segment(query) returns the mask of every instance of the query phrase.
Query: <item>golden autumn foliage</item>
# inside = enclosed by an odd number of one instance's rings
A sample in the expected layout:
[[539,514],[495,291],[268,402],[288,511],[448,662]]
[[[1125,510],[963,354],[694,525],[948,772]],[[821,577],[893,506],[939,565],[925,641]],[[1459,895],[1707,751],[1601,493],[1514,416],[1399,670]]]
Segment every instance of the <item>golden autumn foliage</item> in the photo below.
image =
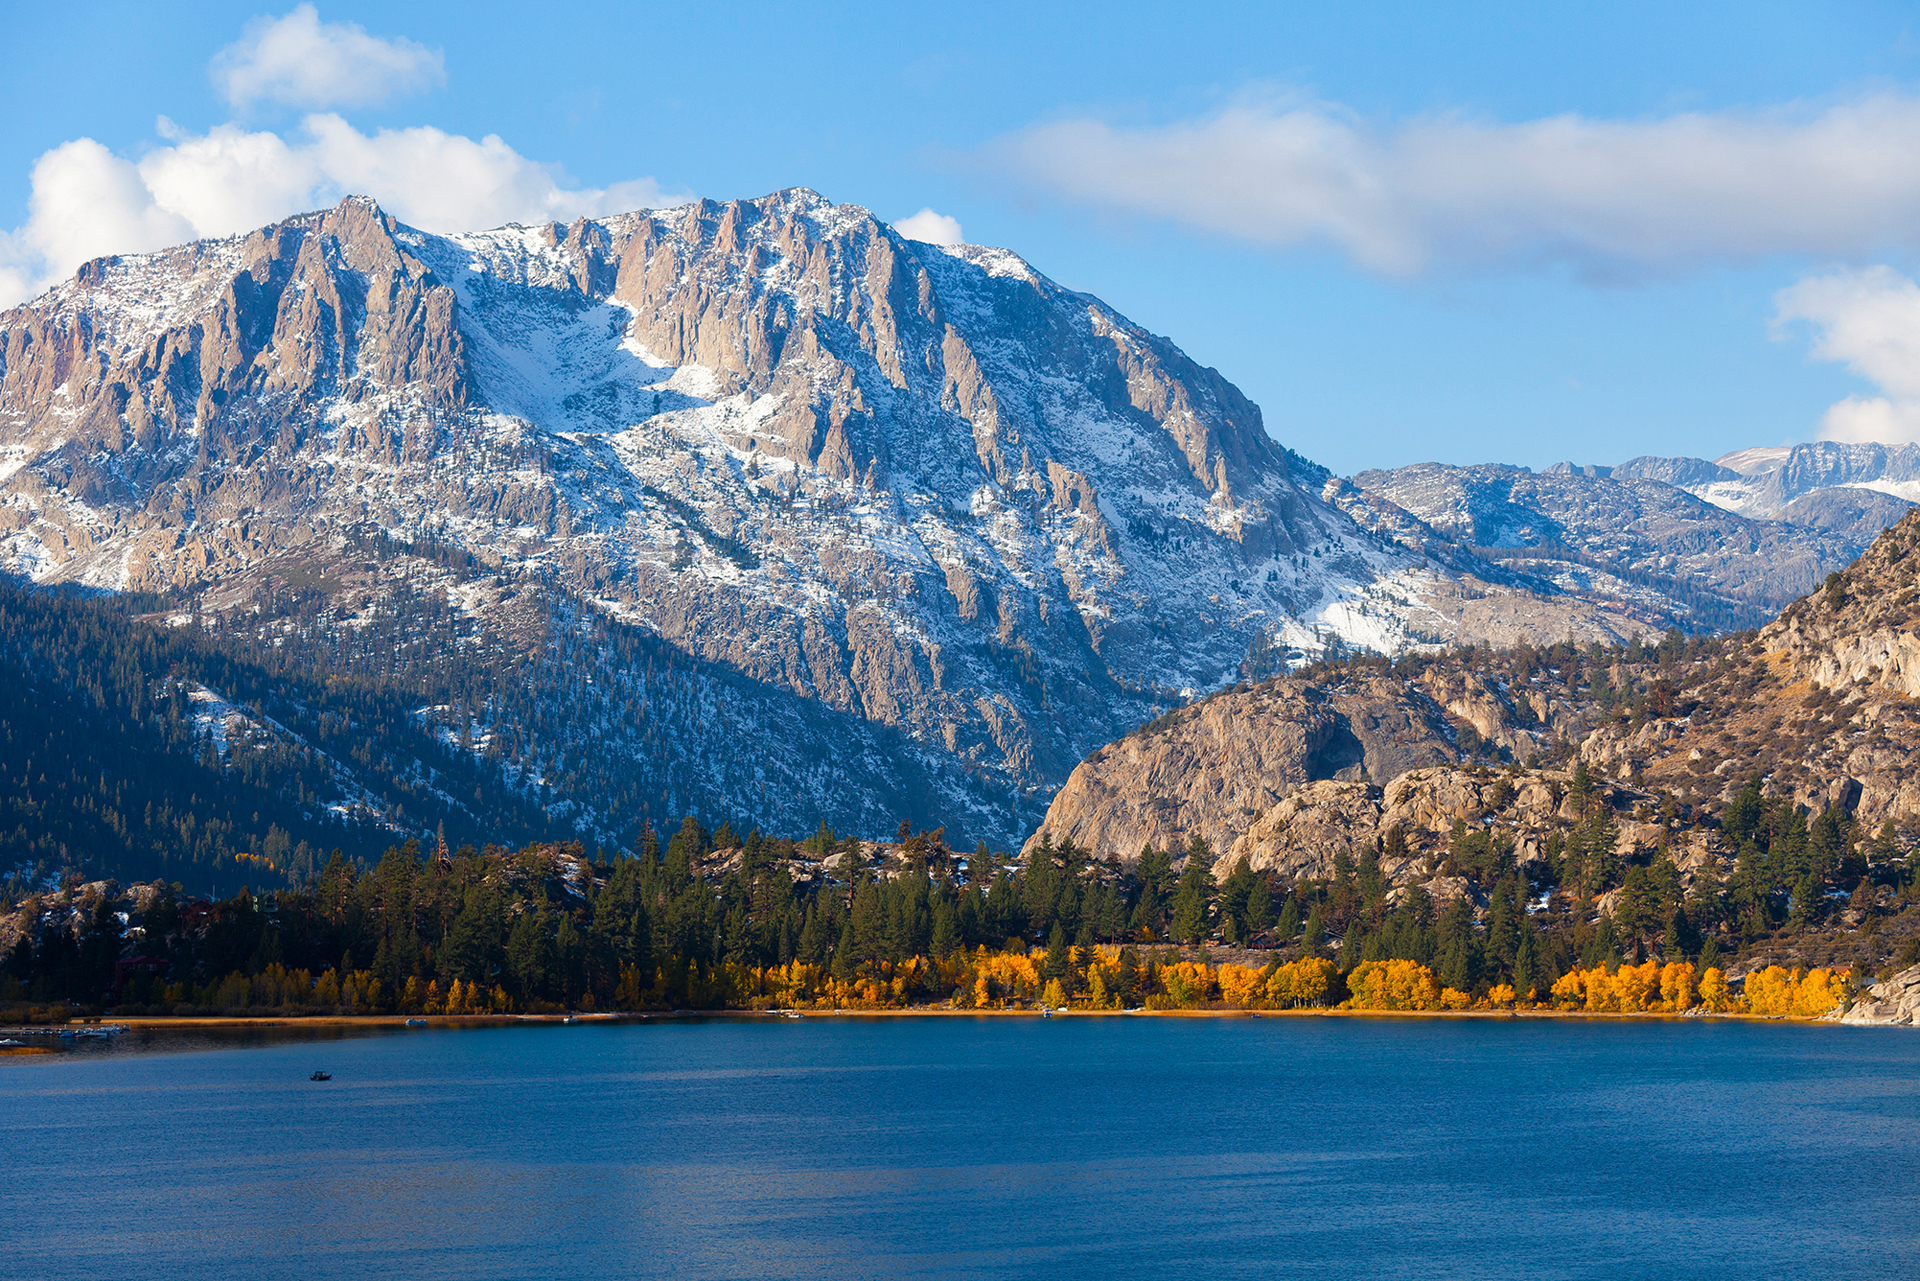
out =
[[1746,976],[1744,988],[1744,1002],[1748,1011],[1755,1014],[1806,1017],[1820,1017],[1838,1008],[1844,997],[1846,971],[1830,971],[1823,969],[1789,971],[1779,966],[1770,966]]
[[1373,1010],[1429,1010],[1439,1005],[1441,995],[1433,974],[1429,968],[1411,960],[1363,961],[1348,975],[1347,985],[1351,994],[1348,1004],[1354,1009]]
[[1223,964],[1216,970],[1215,979],[1223,1003],[1232,1006],[1247,1007],[1264,1000],[1267,977],[1264,970],[1231,964]]
[[1595,1012],[1681,1012],[1698,1007],[1714,1013],[1741,1012],[1816,1018],[1835,1010],[1843,1000],[1847,972],[1818,969],[1806,972],[1771,966],[1747,976],[1742,995],[1733,994],[1722,970],[1710,967],[1695,980],[1694,966],[1685,962],[1660,963],[1649,961],[1639,966],[1623,965],[1610,974],[1604,967],[1570,971],[1554,984],[1552,998],[1562,1009]]
[[1671,1013],[1687,1011],[1697,1003],[1694,994],[1694,967],[1688,962],[1661,962],[1649,960],[1638,966],[1624,964],[1611,972],[1601,965],[1590,969],[1575,968],[1564,975],[1552,986],[1551,997],[1560,1009],[1602,1013]]
[[1266,980],[1265,998],[1270,1005],[1281,1008],[1291,1008],[1326,1004],[1333,989],[1338,973],[1333,963],[1323,958],[1311,957],[1274,967]]
[[1724,974],[1719,968],[1709,967],[1701,977],[1699,988],[1701,1003],[1711,1012],[1728,1012],[1734,1008],[1734,1002]]
[[[1103,944],[1070,950],[1063,966],[1040,947],[1028,951],[958,950],[943,959],[921,956],[876,964],[850,978],[835,977],[832,967],[800,961],[765,967],[674,962],[643,969],[622,963],[613,1008],[737,1008],[890,1009],[949,1002],[956,1008],[987,1010],[1041,1006],[1085,1010],[1223,1008],[1257,1010],[1334,1006],[1367,1012],[1533,1008],[1534,994],[1500,982],[1480,996],[1442,985],[1429,967],[1412,960],[1362,961],[1343,979],[1334,963],[1318,956],[1260,967],[1193,960]],[[1564,1012],[1650,1014],[1701,1011],[1818,1018],[1844,1003],[1847,971],[1766,969],[1748,975],[1739,993],[1717,967],[1698,974],[1690,962],[1652,962],[1572,970],[1558,978],[1545,1000]],[[393,992],[368,970],[309,972],[272,965],[257,975],[232,974],[216,983],[167,985],[166,1001],[238,1009],[266,1008],[471,1015],[519,1012],[521,1008],[500,984],[409,978]],[[590,993],[580,1008],[592,1009]]]

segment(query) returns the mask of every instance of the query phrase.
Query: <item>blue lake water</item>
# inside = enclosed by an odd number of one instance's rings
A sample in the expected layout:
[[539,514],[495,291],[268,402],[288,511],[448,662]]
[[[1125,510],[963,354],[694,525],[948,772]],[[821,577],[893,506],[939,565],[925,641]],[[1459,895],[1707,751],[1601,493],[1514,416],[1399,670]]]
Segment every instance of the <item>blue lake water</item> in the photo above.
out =
[[1715,1022],[1107,1018],[811,1019],[410,1031],[292,1043],[262,1035],[243,1045],[151,1038],[107,1052],[0,1061],[6,1164],[0,1168],[0,1271],[21,1277],[1432,1277],[1920,1277],[1920,1032]]

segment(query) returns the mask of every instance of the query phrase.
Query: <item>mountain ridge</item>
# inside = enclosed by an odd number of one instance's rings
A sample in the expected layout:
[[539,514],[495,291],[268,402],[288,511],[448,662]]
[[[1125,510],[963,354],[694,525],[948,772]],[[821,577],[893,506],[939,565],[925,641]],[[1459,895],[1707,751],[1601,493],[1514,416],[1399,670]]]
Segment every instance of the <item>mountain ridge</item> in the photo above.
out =
[[[248,611],[280,581],[342,581],[369,531],[436,540],[473,558],[475,587],[433,586],[503,653],[583,611],[636,629],[761,687],[901,734],[938,780],[920,815],[1012,843],[1075,762],[1096,745],[1233,673],[1254,644],[1306,656],[1338,643],[1387,649],[1544,633],[1618,640],[1659,621],[1470,559],[1440,565],[1353,522],[1231,383],[1087,295],[1061,289],[1007,250],[908,242],[866,211],[799,188],[762,198],[440,237],[406,227],[360,196],[239,237],[93,262],[0,324],[0,562],[35,581],[172,591]],[[512,778],[543,775],[586,743],[545,712],[518,734]],[[677,806],[745,814],[792,775],[695,795],[659,794],[646,815],[666,823]],[[319,607],[302,625],[323,632],[356,625],[374,591]],[[568,605],[540,624],[515,582],[542,580]],[[585,795],[571,799],[595,836],[626,843],[640,818],[597,824]],[[853,808],[821,797],[818,818],[853,822]],[[375,563],[382,592],[414,590]]]

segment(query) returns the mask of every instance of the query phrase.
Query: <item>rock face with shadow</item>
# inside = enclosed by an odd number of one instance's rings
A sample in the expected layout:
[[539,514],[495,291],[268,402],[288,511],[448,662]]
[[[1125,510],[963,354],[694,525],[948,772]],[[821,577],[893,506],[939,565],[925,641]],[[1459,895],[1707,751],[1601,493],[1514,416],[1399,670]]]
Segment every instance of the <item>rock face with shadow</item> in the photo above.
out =
[[1840,1022],[1852,1024],[1913,1026],[1920,1015],[1920,966],[1912,966],[1869,988],[1868,992],[1839,1018]]
[[[1173,712],[1090,755],[1077,766],[1047,812],[1043,827],[1055,842],[1068,841],[1102,856],[1136,857],[1144,846],[1180,849],[1198,835],[1217,856],[1227,854],[1259,819],[1294,793],[1318,782],[1355,784],[1362,793],[1412,770],[1459,761],[1457,714],[1434,696],[1454,694],[1451,703],[1464,709],[1466,691],[1442,679],[1427,683],[1364,670],[1324,684],[1292,677],[1229,691]],[[1524,753],[1533,751],[1533,740],[1517,727],[1520,717],[1508,709],[1497,730],[1513,729]]]
[[[1061,288],[1007,250],[911,242],[864,210],[796,189],[765,197],[449,236],[408,228],[362,197],[238,237],[93,262],[33,302],[0,314],[0,566],[41,583],[172,593],[183,618],[199,603],[259,623],[285,597],[370,571],[404,595],[419,585],[373,533],[480,576],[421,605],[466,616],[488,652],[520,651],[582,691],[633,684],[611,645],[575,646],[585,618],[632,630],[716,674],[833,715],[658,721],[624,705],[590,721],[559,704],[523,723],[494,724],[497,706],[467,709],[508,753],[502,783],[533,789],[582,757],[672,755],[715,784],[657,788],[646,817],[665,827],[686,811],[808,832],[821,820],[871,829],[873,818],[837,781],[876,769],[899,778],[935,778],[902,816],[1011,845],[1086,752],[1189,696],[1229,682],[1256,639],[1301,658],[1339,641],[1393,652],[1491,637],[1618,639],[1648,625],[1638,616],[1539,584],[1437,563],[1364,529],[1324,495],[1321,474],[1268,436],[1259,410],[1224,378],[1091,297]],[[841,717],[885,730],[761,747],[776,726]],[[637,822],[607,820],[585,794],[552,798],[599,840],[631,842]],[[365,616],[358,596],[314,607],[304,638]]]

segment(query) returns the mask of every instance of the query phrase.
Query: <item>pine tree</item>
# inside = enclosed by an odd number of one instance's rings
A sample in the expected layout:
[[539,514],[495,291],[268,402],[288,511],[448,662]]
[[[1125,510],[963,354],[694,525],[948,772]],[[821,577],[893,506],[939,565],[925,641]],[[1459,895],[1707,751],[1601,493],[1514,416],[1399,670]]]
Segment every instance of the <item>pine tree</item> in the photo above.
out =
[[1250,934],[1257,935],[1268,928],[1272,921],[1271,899],[1267,876],[1263,873],[1255,875],[1247,897],[1245,909],[1247,926]]
[[941,959],[949,957],[961,943],[957,913],[951,900],[943,894],[933,911],[931,939],[931,949],[934,956]]
[[1326,935],[1321,904],[1316,903],[1309,913],[1302,935],[1302,943],[1306,955],[1317,956],[1321,954]]
[[1042,972],[1051,979],[1064,980],[1071,967],[1070,943],[1063,925],[1055,921],[1050,937]]
[[1205,841],[1196,834],[1189,846],[1186,863],[1176,888],[1173,907],[1173,937],[1178,941],[1193,944],[1203,943],[1207,934],[1214,887],[1211,871],[1212,861]]
[[1122,1008],[1131,1008],[1138,1003],[1140,979],[1140,968],[1138,955],[1132,945],[1121,947],[1117,960],[1115,994]]
[[1520,999],[1532,999],[1542,988],[1537,941],[1535,932],[1529,922],[1519,931],[1512,971],[1513,985]]
[[1289,942],[1300,933],[1301,925],[1299,901],[1296,895],[1289,893],[1285,899],[1276,929],[1276,935],[1281,943]]

